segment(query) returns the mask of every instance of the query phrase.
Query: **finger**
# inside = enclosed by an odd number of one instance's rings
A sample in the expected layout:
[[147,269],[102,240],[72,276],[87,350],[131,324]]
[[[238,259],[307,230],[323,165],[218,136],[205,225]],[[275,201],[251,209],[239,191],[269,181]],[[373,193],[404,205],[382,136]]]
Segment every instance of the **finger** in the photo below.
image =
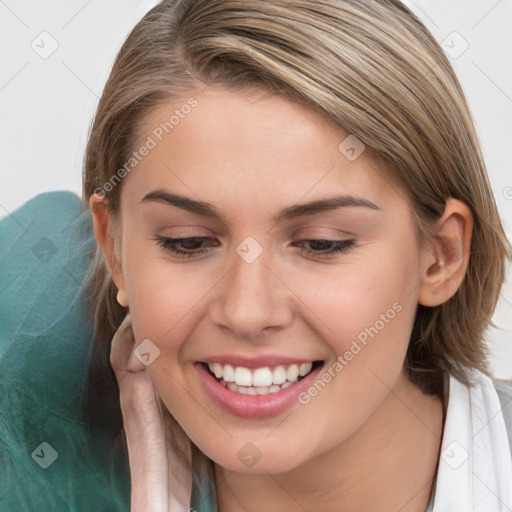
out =
[[133,333],[130,314],[128,314],[113,337],[110,355],[110,360],[112,367],[116,373],[133,372],[137,372],[145,369],[145,367],[139,359],[134,354],[133,350],[135,345],[135,341]]
[[126,434],[131,480],[131,512],[168,512],[168,489],[167,476],[169,472],[165,431],[155,389],[149,376],[146,372],[137,372],[124,380],[129,386],[124,389],[120,385],[121,407],[123,414],[123,423]]
[[113,337],[111,345],[110,356],[110,361],[114,370],[119,369],[123,369],[127,362],[130,356],[132,348],[133,340],[129,339],[132,337],[131,330],[131,315],[128,313],[116,332]]

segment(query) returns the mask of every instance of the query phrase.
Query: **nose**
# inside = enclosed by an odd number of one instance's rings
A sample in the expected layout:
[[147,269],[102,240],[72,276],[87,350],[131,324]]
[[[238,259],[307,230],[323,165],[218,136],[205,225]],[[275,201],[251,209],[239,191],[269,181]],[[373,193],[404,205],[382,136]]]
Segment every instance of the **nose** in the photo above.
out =
[[285,327],[291,323],[293,316],[293,294],[277,273],[271,267],[271,263],[264,252],[250,264],[236,253],[233,259],[233,266],[216,288],[216,295],[213,299],[210,308],[210,318],[215,325],[230,329],[237,337],[252,340],[260,336]]

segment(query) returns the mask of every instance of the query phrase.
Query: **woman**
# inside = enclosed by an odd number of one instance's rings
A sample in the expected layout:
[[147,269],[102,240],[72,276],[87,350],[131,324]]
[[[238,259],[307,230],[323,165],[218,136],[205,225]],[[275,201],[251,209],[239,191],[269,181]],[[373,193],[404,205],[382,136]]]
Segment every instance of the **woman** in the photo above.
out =
[[129,449],[132,510],[333,510],[383,511],[508,510],[512,505],[512,467],[504,415],[486,366],[484,337],[503,283],[508,246],[493,197],[468,107],[450,63],[421,22],[397,0],[278,1],[182,0],[160,3],[133,29],[118,55],[97,110],[85,157],[84,206],[91,208],[98,247],[90,273],[97,333],[90,373],[88,416],[95,422],[104,410]]

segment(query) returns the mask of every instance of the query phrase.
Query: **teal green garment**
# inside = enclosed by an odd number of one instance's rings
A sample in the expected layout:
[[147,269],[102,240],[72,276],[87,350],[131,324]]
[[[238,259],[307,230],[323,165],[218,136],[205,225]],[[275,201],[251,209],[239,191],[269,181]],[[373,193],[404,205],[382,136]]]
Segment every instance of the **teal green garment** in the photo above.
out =
[[112,438],[106,433],[88,434],[81,419],[80,406],[93,330],[88,320],[85,288],[85,274],[94,241],[90,213],[82,213],[78,196],[67,192],[41,194],[0,222],[0,480],[0,512],[111,512],[128,511],[130,507],[130,477],[127,459],[117,462],[113,459]]
[[215,483],[205,475],[203,478],[204,485],[200,484],[197,476],[194,476],[193,483],[191,501],[191,506],[192,510],[188,512],[217,512],[217,500]]
[[[86,273],[91,252],[95,244],[90,212],[82,212],[78,197],[70,192],[53,192],[39,195],[0,222],[0,512],[127,512],[130,507],[130,478],[127,454],[118,462],[113,457],[113,439],[108,432],[88,433],[81,418],[80,411],[92,339],[92,327],[87,314]],[[202,486],[194,475],[191,506],[196,512],[217,512],[215,484],[206,478]],[[497,385],[503,405],[512,446],[512,386],[506,382]]]

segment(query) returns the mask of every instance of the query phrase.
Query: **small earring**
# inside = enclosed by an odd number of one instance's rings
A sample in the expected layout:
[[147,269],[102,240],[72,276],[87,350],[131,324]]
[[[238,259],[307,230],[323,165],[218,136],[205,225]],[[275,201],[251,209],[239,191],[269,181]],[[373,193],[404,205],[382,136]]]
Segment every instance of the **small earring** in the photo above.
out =
[[124,307],[127,307],[128,305],[127,296],[125,291],[119,290],[117,294],[117,300],[120,305]]
[[445,264],[443,259],[440,259],[438,262],[438,266],[440,267],[444,267],[444,263]]

